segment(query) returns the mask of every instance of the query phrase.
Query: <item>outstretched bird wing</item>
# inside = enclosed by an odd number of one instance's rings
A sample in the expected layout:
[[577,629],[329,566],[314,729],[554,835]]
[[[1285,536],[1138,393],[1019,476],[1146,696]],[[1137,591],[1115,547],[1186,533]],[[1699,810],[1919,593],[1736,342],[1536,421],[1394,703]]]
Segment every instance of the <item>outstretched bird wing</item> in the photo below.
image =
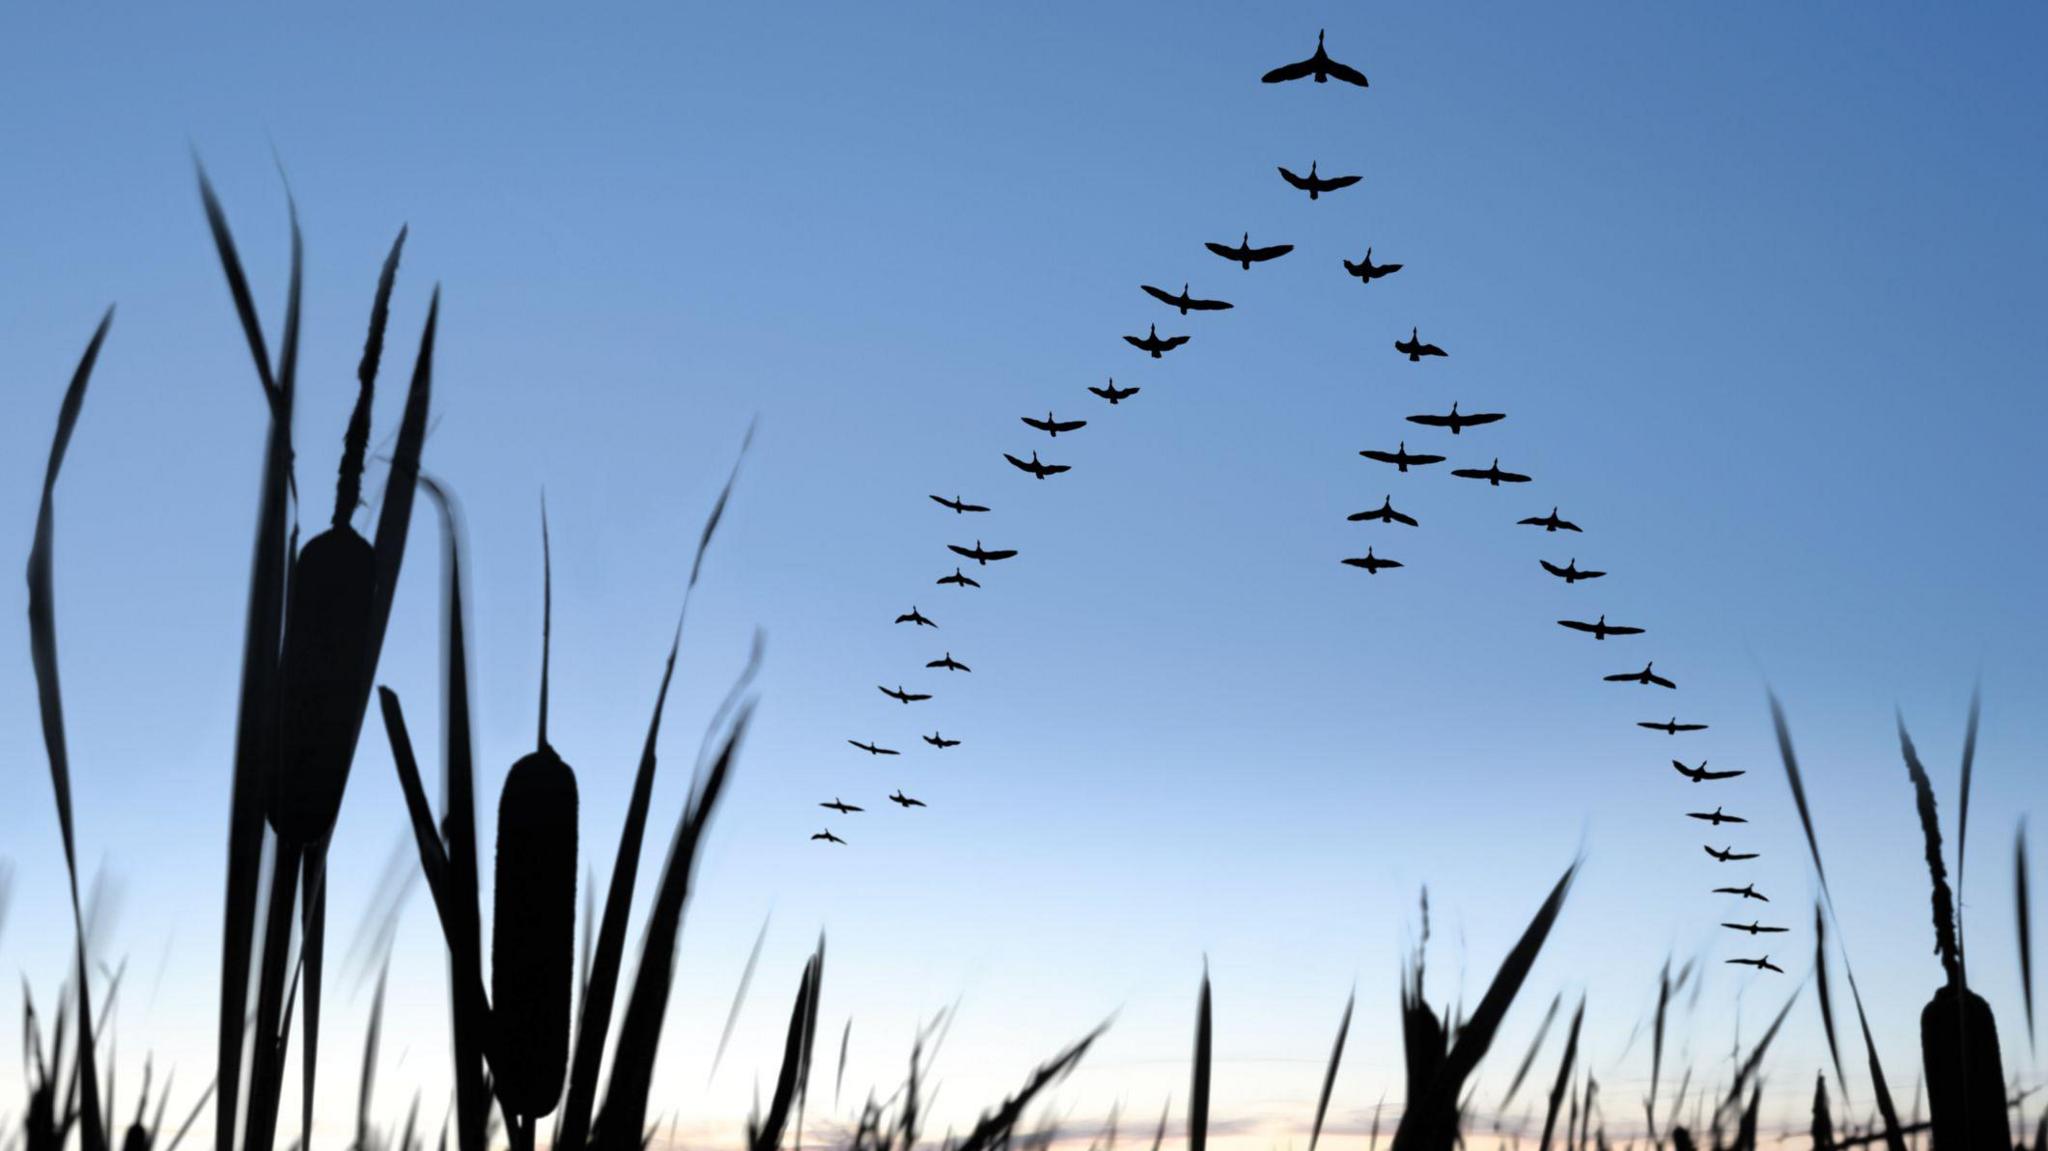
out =
[[1141,284],[1141,290],[1163,303],[1178,308],[1183,304],[1180,297],[1148,284]]
[[1155,342],[1160,351],[1172,350],[1188,342],[1191,337],[1187,335],[1180,335],[1161,338],[1155,338]]
[[1034,471],[1034,464],[1018,458],[1008,453],[1003,453],[1005,459],[1018,469],[1028,472]]
[[1635,635],[1644,634],[1644,629],[1640,627],[1614,625],[1608,625],[1606,630],[1609,635]]
[[[1297,80],[1309,77],[1314,71],[1316,64],[1314,58],[1277,67],[1265,73],[1262,77],[1263,83],[1277,83]],[[1363,78],[1356,82],[1363,83]],[[1328,74],[1335,75],[1333,70]]]
[[1462,414],[1460,418],[1465,426],[1477,426],[1497,422],[1505,418],[1505,413]]
[[1230,310],[1235,306],[1227,301],[1212,299],[1190,299],[1184,301],[1183,306],[1190,310],[1201,311]]
[[1675,689],[1677,685],[1672,681],[1664,677],[1646,671],[1645,677],[1649,683],[1664,687],[1668,689]]
[[1531,482],[1531,477],[1525,474],[1502,471],[1496,471],[1498,482],[1515,483]]
[[1369,87],[1367,77],[1358,70],[1330,59],[1326,55],[1323,68],[1329,78],[1340,80],[1361,87]]
[[1052,431],[1056,425],[1047,421],[1028,416],[1019,418],[1029,426],[1040,431]]
[[1386,513],[1396,522],[1409,526],[1419,526],[1419,522],[1412,517],[1389,508]]
[[1362,177],[1358,175],[1347,175],[1333,178],[1320,178],[1320,186],[1324,191],[1341,189],[1353,185],[1360,181]]
[[1280,244],[1249,249],[1245,254],[1245,258],[1256,262],[1277,258],[1291,252],[1295,246],[1291,244]]
[[1252,250],[1247,247],[1231,247],[1215,242],[1205,242],[1205,247],[1212,252],[1220,257],[1233,260],[1239,260],[1252,258]]
[[1148,345],[1148,337],[1138,337],[1126,335],[1121,338],[1134,347],[1145,349]]
[[994,549],[982,552],[982,558],[987,561],[996,561],[1014,557],[1019,553],[1014,549]]
[[1310,188],[1310,184],[1308,180],[1294,173],[1284,166],[1279,166],[1278,171],[1286,182],[1297,189],[1306,190]]
[[1581,632],[1592,633],[1597,630],[1597,625],[1575,620],[1557,620],[1558,625]]
[[1057,421],[1052,423],[1049,430],[1056,432],[1070,432],[1081,429],[1087,425],[1087,420],[1071,420],[1069,421]]
[[1426,426],[1437,427],[1443,427],[1450,426],[1453,422],[1453,418],[1446,415],[1424,414],[1407,416],[1407,421]]
[[[1567,577],[1567,569],[1559,567],[1546,560],[1538,560],[1543,569],[1556,576],[1563,577]],[[1524,519],[1523,523],[1530,522]]]
[[1476,469],[1465,468],[1453,470],[1452,475],[1463,478],[1490,479],[1494,477],[1495,473],[1492,469]]
[[947,546],[949,550],[961,556],[968,558],[977,558],[979,553],[975,550],[956,545],[948,544]]

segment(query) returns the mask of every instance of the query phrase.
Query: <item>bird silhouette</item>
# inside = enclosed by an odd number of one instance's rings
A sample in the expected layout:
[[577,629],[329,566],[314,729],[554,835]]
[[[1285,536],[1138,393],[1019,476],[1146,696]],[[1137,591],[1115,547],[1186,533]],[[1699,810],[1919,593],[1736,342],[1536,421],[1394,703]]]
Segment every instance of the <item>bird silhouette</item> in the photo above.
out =
[[1647,663],[1642,672],[1632,673],[1619,673],[1603,676],[1604,681],[1634,683],[1646,686],[1655,685],[1674,690],[1677,685],[1672,681],[1653,673],[1653,664]]
[[1176,296],[1150,284],[1141,284],[1141,289],[1149,295],[1167,305],[1178,309],[1181,315],[1185,316],[1191,311],[1218,311],[1231,309],[1234,305],[1223,300],[1194,298],[1189,295],[1188,284],[1184,283],[1182,292]]
[[950,500],[937,495],[929,495],[930,499],[956,512],[956,514],[974,512],[986,512],[990,510],[987,506],[963,503],[957,495]]
[[1664,731],[1671,736],[1683,732],[1706,730],[1709,725],[1701,723],[1691,723],[1679,724],[1673,716],[1669,721],[1662,723],[1647,721],[1637,721],[1637,726],[1652,730]]
[[1113,406],[1119,404],[1122,399],[1139,393],[1140,387],[1133,387],[1122,389],[1116,388],[1112,377],[1106,388],[1098,388],[1090,385],[1087,390],[1096,395],[1105,399]]
[[1454,435],[1460,434],[1465,427],[1483,425],[1497,422],[1505,418],[1504,413],[1461,414],[1455,401],[1451,411],[1446,415],[1420,414],[1407,417],[1408,422],[1434,427],[1448,427]]
[[1233,248],[1214,242],[1205,242],[1205,247],[1220,257],[1240,263],[1243,269],[1249,270],[1253,263],[1269,261],[1285,255],[1293,250],[1293,244],[1281,244],[1253,248],[1248,244],[1248,232],[1243,235],[1240,245]]
[[1758,959],[1737,958],[1729,959],[1724,962],[1729,964],[1753,966],[1763,970],[1767,970],[1783,974],[1783,969],[1771,963],[1767,955]]
[[951,671],[971,672],[971,668],[955,660],[950,655],[948,651],[942,659],[930,661],[926,664],[927,668],[940,668]]
[[1723,922],[1721,926],[1734,930],[1745,932],[1753,936],[1768,933],[1786,933],[1789,929],[1784,927],[1770,926],[1762,926],[1759,921],[1753,920],[1751,924],[1746,925],[1735,923]]
[[1607,625],[1603,613],[1596,622],[1591,624],[1575,620],[1561,620],[1555,621],[1562,627],[1591,634],[1598,640],[1604,641],[1610,635],[1624,636],[1643,634],[1644,628],[1616,625]]
[[1370,245],[1362,262],[1354,263],[1348,260],[1342,261],[1344,267],[1349,274],[1368,284],[1374,280],[1400,271],[1404,265],[1399,263],[1377,265],[1372,262],[1372,249]]
[[1703,849],[1711,856],[1722,863],[1749,860],[1759,858],[1760,853],[1738,853],[1733,850],[1732,846],[1717,850],[1709,846],[1703,845]]
[[897,616],[894,622],[898,624],[910,623],[916,626],[938,628],[937,624],[928,618],[922,615],[914,604],[910,612]]
[[1548,532],[1564,531],[1581,532],[1581,528],[1574,523],[1559,518],[1556,506],[1551,513],[1544,517],[1530,517],[1519,520],[1517,524],[1542,527]]
[[1717,771],[1710,771],[1706,769],[1707,760],[1703,760],[1699,767],[1688,767],[1678,760],[1674,759],[1671,764],[1678,772],[1695,783],[1733,778],[1745,774],[1745,770]]
[[854,805],[847,804],[835,797],[834,801],[827,803],[819,803],[819,807],[834,810],[842,814],[863,812],[864,808]]
[[1404,566],[1401,562],[1375,557],[1373,550],[1369,547],[1367,556],[1363,557],[1345,558],[1341,561],[1346,565],[1362,568],[1370,574],[1376,575],[1378,570],[1385,568],[1398,568]]
[[1411,466],[1423,466],[1444,461],[1445,457],[1438,455],[1406,453],[1405,441],[1401,441],[1397,452],[1391,453],[1375,450],[1362,450],[1359,454],[1366,458],[1381,462],[1395,464],[1400,472],[1406,473]]
[[1581,570],[1576,568],[1574,556],[1564,567],[1559,567],[1546,560],[1538,560],[1544,570],[1566,581],[1568,585],[1578,581],[1601,578],[1607,573],[1603,571],[1593,570]]
[[973,587],[977,588],[981,586],[976,580],[965,576],[957,566],[952,576],[942,577],[935,581],[939,585],[951,584],[963,587]]
[[1352,522],[1376,521],[1384,523],[1399,523],[1411,526],[1418,526],[1417,520],[1394,509],[1391,504],[1390,493],[1385,499],[1381,508],[1369,511],[1364,511],[1350,515],[1346,519]]
[[895,793],[888,797],[893,802],[906,809],[913,807],[924,807],[928,805],[919,800],[905,796],[899,788]]
[[990,562],[1012,558],[1018,554],[1015,549],[984,549],[978,539],[972,549],[957,545],[947,544],[949,550],[963,557],[975,560],[979,565],[984,566]]
[[1411,337],[1404,341],[1396,341],[1394,345],[1396,350],[1406,355],[1411,362],[1418,362],[1425,356],[1447,357],[1447,353],[1436,345],[1419,341],[1419,328],[1411,327]]
[[1022,421],[1032,428],[1046,432],[1055,439],[1061,432],[1073,432],[1086,426],[1086,420],[1057,421],[1049,409],[1045,420],[1041,421],[1033,417],[1019,417]]
[[950,747],[957,746],[962,742],[957,739],[949,739],[942,737],[936,730],[933,734],[921,737],[927,743],[942,750]]
[[857,748],[877,756],[883,755],[892,756],[901,754],[896,750],[874,744],[848,739],[848,743]]
[[1335,61],[1326,54],[1323,42],[1323,31],[1319,29],[1317,49],[1313,55],[1305,60],[1281,66],[1269,71],[1261,77],[1264,83],[1279,83],[1312,77],[1316,83],[1324,83],[1333,78],[1362,87],[1368,87],[1367,78],[1355,69]]
[[1490,486],[1498,487],[1503,483],[1523,483],[1530,482],[1531,476],[1500,470],[1497,456],[1488,469],[1454,469],[1451,474],[1461,478],[1479,479],[1486,480]]
[[907,705],[913,702],[929,700],[933,697],[928,693],[911,693],[906,691],[899,685],[893,690],[877,684],[878,691]]
[[1122,338],[1132,346],[1148,353],[1155,359],[1161,359],[1164,353],[1187,343],[1191,337],[1184,335],[1161,338],[1156,334],[1156,324],[1150,326],[1147,337],[1126,336]]
[[1712,893],[1736,895],[1746,900],[1769,902],[1769,898],[1755,891],[1752,883],[1739,888],[1735,887],[1724,887],[1713,889]]
[[1070,471],[1070,465],[1061,465],[1041,463],[1035,450],[1029,463],[1005,452],[1003,457],[1017,468],[1032,474],[1041,481],[1048,476]]
[[1362,177],[1355,175],[1328,178],[1320,177],[1317,171],[1316,164],[1312,162],[1311,171],[1307,176],[1298,175],[1283,165],[1278,167],[1278,172],[1288,184],[1297,189],[1307,191],[1311,201],[1317,200],[1323,192],[1338,190],[1358,183]]
[[1719,806],[1712,812],[1688,812],[1686,817],[1706,822],[1718,827],[1724,824],[1743,824],[1748,822],[1746,818],[1725,814]]
[[811,835],[810,839],[814,841],[821,840],[836,844],[844,845],[847,842],[835,835],[828,828],[818,833]]

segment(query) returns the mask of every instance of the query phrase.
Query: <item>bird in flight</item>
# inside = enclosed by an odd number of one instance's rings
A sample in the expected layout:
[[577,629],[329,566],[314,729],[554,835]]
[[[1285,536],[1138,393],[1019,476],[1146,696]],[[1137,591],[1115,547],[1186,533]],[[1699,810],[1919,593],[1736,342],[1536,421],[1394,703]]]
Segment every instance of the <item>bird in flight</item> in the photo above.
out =
[[1323,192],[1338,190],[1356,184],[1362,177],[1354,175],[1326,178],[1318,176],[1316,164],[1312,162],[1311,171],[1306,177],[1298,175],[1283,165],[1278,167],[1278,172],[1288,184],[1297,189],[1307,191],[1311,201],[1317,200]]
[[1399,523],[1411,526],[1418,526],[1417,520],[1392,508],[1390,494],[1385,499],[1381,508],[1352,514],[1346,518],[1352,522],[1377,521],[1384,523]]
[[1362,568],[1370,574],[1376,575],[1378,570],[1385,568],[1398,568],[1404,566],[1401,562],[1376,557],[1369,546],[1367,557],[1344,558],[1341,562],[1347,565]]
[[878,691],[907,705],[913,702],[929,700],[933,697],[928,693],[910,693],[906,691],[899,685],[893,690],[877,684]]
[[936,623],[923,616],[914,605],[910,612],[897,616],[894,622],[898,624],[910,623],[917,626],[937,628]]
[[1773,926],[1762,926],[1759,921],[1753,920],[1751,924],[1747,925],[1725,922],[1720,925],[1726,928],[1745,932],[1753,936],[1768,933],[1785,933],[1789,928]]
[[1695,783],[1732,778],[1745,774],[1745,770],[1717,771],[1710,771],[1706,769],[1707,760],[1703,760],[1699,767],[1688,767],[1678,760],[1674,759],[1671,764],[1678,772]]
[[1673,716],[1669,721],[1662,723],[1647,721],[1637,721],[1637,726],[1652,730],[1664,731],[1668,734],[1673,735],[1682,732],[1689,732],[1707,729],[1709,725],[1701,723],[1678,723]]
[[988,506],[963,503],[956,493],[956,496],[950,500],[937,495],[929,495],[930,499],[954,511],[958,514],[972,512],[986,512],[990,510]]
[[1235,305],[1221,300],[1192,298],[1189,294],[1188,284],[1184,282],[1183,291],[1177,296],[1149,284],[1141,284],[1141,289],[1149,295],[1167,305],[1178,309],[1181,315],[1185,316],[1191,311],[1218,311],[1231,309]]
[[1703,850],[1718,861],[1725,862],[1744,861],[1759,858],[1760,853],[1738,853],[1733,850],[1732,846],[1718,850],[1711,847],[1703,845]]
[[864,808],[858,806],[847,804],[835,797],[834,801],[827,803],[819,803],[820,807],[833,810],[843,814],[862,812]]
[[1645,669],[1637,673],[1619,673],[1603,676],[1604,681],[1634,683],[1646,686],[1653,685],[1664,687],[1668,689],[1675,689],[1677,685],[1672,681],[1653,673],[1653,663],[1646,663]]
[[1769,898],[1755,891],[1752,883],[1739,888],[1733,887],[1725,887],[1713,889],[1713,893],[1736,895],[1746,900],[1769,902]]
[[942,659],[930,661],[926,664],[926,668],[937,668],[952,671],[971,672],[971,668],[966,665],[955,660],[950,655],[949,651]]
[[1591,624],[1575,620],[1560,620],[1556,621],[1560,626],[1594,635],[1596,639],[1602,641],[1610,635],[1622,636],[1643,634],[1644,628],[1606,624],[1603,613],[1596,622]]
[[1594,570],[1580,570],[1575,567],[1575,556],[1563,567],[1559,567],[1546,560],[1538,560],[1543,569],[1571,584],[1580,580],[1595,579],[1604,576],[1607,572]]
[[1007,453],[1003,456],[1014,466],[1033,475],[1041,481],[1048,476],[1069,471],[1071,466],[1041,463],[1034,450],[1031,460],[1027,462]]
[[893,802],[906,809],[913,807],[923,807],[927,805],[919,800],[905,796],[899,788],[895,793],[888,797]]
[[823,840],[832,843],[843,845],[847,842],[831,833],[829,828],[813,835],[809,838],[814,841],[819,840]]
[[1343,265],[1349,274],[1368,284],[1373,280],[1401,271],[1403,265],[1399,263],[1375,265],[1372,260],[1372,248],[1369,246],[1364,258],[1359,264],[1343,259]]
[[1164,353],[1187,343],[1191,337],[1184,335],[1162,338],[1157,335],[1155,323],[1150,328],[1147,336],[1141,338],[1127,335],[1123,337],[1126,342],[1139,349],[1147,352],[1155,359],[1162,358]]
[[1411,466],[1422,466],[1445,461],[1445,457],[1438,455],[1406,453],[1405,441],[1401,441],[1397,452],[1391,453],[1375,450],[1361,450],[1359,455],[1376,461],[1395,464],[1400,472],[1406,473]]
[[1461,434],[1463,428],[1493,423],[1505,419],[1504,413],[1461,414],[1455,401],[1451,410],[1447,415],[1421,414],[1408,416],[1406,421],[1426,426],[1449,428],[1454,435]]
[[1498,466],[1497,456],[1488,469],[1454,469],[1451,474],[1458,477],[1487,480],[1491,486],[1499,487],[1502,483],[1523,483],[1530,482],[1531,477],[1524,474],[1503,471]]
[[972,549],[956,545],[947,544],[949,550],[963,557],[975,560],[983,567],[990,561],[998,561],[1014,557],[1019,553],[1013,549],[1001,549],[985,550],[978,539]]
[[1767,970],[1783,974],[1783,969],[1771,963],[1767,955],[1763,957],[1755,959],[1737,958],[1725,960],[1729,964],[1746,965],[1756,967],[1761,970]]
[[1292,251],[1295,245],[1282,244],[1252,248],[1248,242],[1248,231],[1242,237],[1240,245],[1234,248],[1214,242],[1205,242],[1205,247],[1218,256],[1240,263],[1243,269],[1248,270],[1254,262],[1263,262],[1278,258]]
[[1057,421],[1049,409],[1045,420],[1041,421],[1033,417],[1019,417],[1022,421],[1032,428],[1046,432],[1055,439],[1061,432],[1073,432],[1086,426],[1086,420]]
[[900,755],[898,751],[873,744],[849,739],[848,743],[857,748],[867,752],[872,755],[886,755],[891,756]]
[[1118,389],[1114,384],[1113,378],[1110,378],[1107,388],[1087,387],[1090,392],[1105,399],[1112,405],[1117,405],[1125,398],[1137,394],[1141,389],[1137,387]]
[[1355,69],[1335,61],[1326,54],[1323,43],[1323,31],[1319,30],[1317,51],[1308,59],[1275,68],[1263,75],[1262,83],[1278,83],[1312,77],[1316,83],[1324,83],[1333,78],[1362,87],[1368,87],[1367,78]]
[[1447,353],[1436,345],[1419,341],[1419,328],[1411,327],[1411,337],[1404,341],[1396,341],[1394,345],[1397,351],[1407,355],[1411,362],[1418,362],[1425,356],[1447,357]]
[[1726,814],[1718,807],[1712,812],[1692,812],[1686,813],[1688,817],[1697,820],[1708,822],[1717,827],[1725,823],[1734,824],[1742,824],[1748,822],[1745,818]]
[[921,737],[927,743],[941,750],[958,745],[962,742],[957,739],[947,739],[941,736],[936,730],[933,734]]
[[940,585],[952,584],[964,587],[973,587],[978,588],[982,585],[970,577],[966,577],[957,566],[952,576],[941,577],[935,582]]
[[1576,532],[1582,532],[1581,528],[1574,523],[1558,518],[1557,508],[1553,506],[1553,510],[1547,517],[1530,517],[1519,520],[1517,524],[1542,527],[1548,532],[1555,532],[1561,530]]

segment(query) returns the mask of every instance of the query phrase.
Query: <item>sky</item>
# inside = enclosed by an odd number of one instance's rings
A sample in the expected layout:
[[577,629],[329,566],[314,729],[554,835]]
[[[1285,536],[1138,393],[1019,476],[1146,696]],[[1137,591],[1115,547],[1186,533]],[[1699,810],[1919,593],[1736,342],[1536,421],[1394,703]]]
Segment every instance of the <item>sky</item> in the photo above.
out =
[[[1973,682],[1985,699],[1962,900],[1974,983],[1997,1008],[2010,1073],[2038,1083],[2013,955],[2011,838],[2041,799],[2045,527],[2037,506],[2048,156],[2040,142],[2042,11],[2026,5],[1286,5],[664,6],[318,13],[17,9],[0,16],[0,374],[0,538],[25,562],[57,400],[100,311],[119,307],[57,494],[57,595],[82,865],[102,879],[101,961],[126,962],[118,1062],[129,1085],[149,1052],[192,1091],[210,1066],[234,703],[264,409],[202,221],[192,154],[217,182],[273,334],[283,309],[287,178],[307,237],[298,477],[328,491],[378,262],[408,225],[376,436],[389,433],[432,286],[444,300],[426,464],[465,505],[485,827],[503,770],[530,746],[539,668],[541,493],[554,539],[553,743],[579,774],[584,859],[608,862],[699,528],[751,421],[759,429],[695,599],[668,722],[645,875],[664,851],[704,726],[761,629],[760,708],[685,924],[654,1103],[694,1145],[730,1144],[775,1058],[798,969],[825,933],[827,1034],[852,1021],[845,1099],[813,1112],[819,1131],[898,1079],[919,1021],[955,1004],[934,1128],[967,1121],[1063,1044],[1115,1017],[1055,1112],[1077,1127],[1184,1099],[1195,994],[1206,965],[1217,994],[1217,1115],[1246,1147],[1300,1137],[1346,994],[1360,1002],[1333,1109],[1337,1138],[1360,1145],[1375,1102],[1400,1097],[1396,986],[1429,890],[1432,1000],[1471,1003],[1558,873],[1583,854],[1583,874],[1480,1082],[1495,1099],[1552,995],[1587,996],[1587,1052],[1620,1129],[1649,1077],[1638,1026],[1667,955],[1707,965],[1675,1044],[1709,1078],[1798,990],[1767,1086],[1772,1113],[1797,1116],[1826,1053],[1809,988],[1813,873],[1772,743],[1766,690],[1782,696],[1800,746],[1838,920],[1898,1094],[1911,1092],[1916,1008],[1937,985],[1917,824],[1893,725],[1902,713],[1930,762],[1953,843],[1959,745]],[[71,938],[18,582],[0,619],[0,847],[13,879],[0,963],[54,996]],[[430,908],[413,892],[395,942],[380,1114],[446,1106],[445,985]],[[340,818],[330,916],[347,943],[410,861],[400,792],[373,716]],[[438,738],[439,538],[418,515],[381,668],[426,747]],[[330,979],[318,1142],[345,1139],[375,960],[351,955]],[[1772,894],[1786,976],[1751,976],[1710,888],[1737,874]],[[1400,440],[1536,478],[1501,490],[1359,458]],[[1258,84],[1261,71],[1308,54],[1317,28],[1372,86]],[[1711,838],[1764,853],[1742,871],[1707,860],[1685,811],[1723,801],[1752,824]],[[974,539],[1020,551],[969,590],[933,586]],[[1452,403],[1509,417],[1455,439],[1401,420]],[[723,1063],[712,1059],[749,947],[767,922],[762,962]],[[1245,233],[1296,252],[1247,273],[1201,249]],[[1137,290],[1185,283],[1236,308],[1183,320]],[[1365,179],[1311,204],[1273,172],[1310,164]],[[1706,794],[1669,770],[1677,754],[1749,773]],[[1650,633],[1597,643],[1551,622],[1605,613]],[[1193,341],[1156,363],[1118,339],[1154,324]],[[1415,325],[1450,357],[1411,365],[1388,346]],[[1340,269],[1370,246],[1401,273],[1363,286]],[[1074,470],[1038,484],[1000,458],[1033,450]],[[1018,421],[1049,409],[1090,426],[1054,443]],[[1601,683],[1652,658],[1680,691]],[[1389,494],[1420,528],[1345,522]],[[1587,530],[1566,539],[1514,525],[1553,506]],[[1633,726],[1676,713],[1713,729],[1674,740]],[[1407,565],[1372,577],[1336,562],[1371,547]],[[1083,390],[1110,378],[1143,393],[1113,409]],[[1611,572],[1566,588],[1537,559]],[[874,692],[900,683],[938,696],[908,710]],[[975,670],[947,677],[922,665],[948,651]],[[994,507],[958,518],[930,492]],[[915,603],[941,630],[891,625]],[[870,761],[847,738],[905,748]],[[897,787],[930,806],[882,811]]]

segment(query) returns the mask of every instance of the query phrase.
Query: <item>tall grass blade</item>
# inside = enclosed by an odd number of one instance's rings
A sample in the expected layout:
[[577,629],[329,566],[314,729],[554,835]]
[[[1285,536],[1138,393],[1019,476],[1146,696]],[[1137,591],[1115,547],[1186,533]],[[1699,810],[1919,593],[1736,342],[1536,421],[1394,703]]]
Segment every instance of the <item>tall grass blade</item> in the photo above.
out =
[[1782,706],[1773,692],[1768,697],[1777,742],[1789,786],[1824,894],[1828,894],[1827,879],[1801,774]]
[[1309,1144],[1309,1151],[1315,1151],[1332,1095],[1336,1078],[1341,1061],[1355,1005],[1355,989],[1347,1000],[1324,1079],[1316,1111]]
[[[1048,1062],[1038,1067],[1020,1090],[993,1111],[986,1113],[952,1151],[989,1151],[1006,1146],[1017,1123],[1029,1103],[1048,1087],[1061,1080],[1077,1066],[1092,1044],[1107,1027],[1104,1023]],[[906,1145],[898,1151],[910,1151]]]
[[707,1079],[707,1083],[714,1078],[730,1040],[741,1010],[746,1000],[752,979],[761,954],[771,917],[765,917],[751,949],[729,1008]]
[[2031,1052],[2035,1042],[2034,1002],[2031,953],[2031,936],[2029,879],[2030,871],[2026,835],[2026,825],[2023,817],[2017,828],[2014,855],[2014,881],[2016,928],[2022,993]]
[[1499,1111],[1505,1111],[1515,1098],[1533,1065],[1561,1004],[1562,991],[1555,994],[1522,1061],[1519,1065],[1498,1107]]
[[782,1064],[768,1111],[764,1119],[749,1131],[748,1141],[751,1151],[779,1151],[792,1109],[803,1092],[810,1060],[810,1045],[814,1036],[823,961],[823,942],[821,938],[819,948],[807,962],[801,976],[786,1035]]
[[1963,903],[1965,896],[1964,880],[1968,821],[1974,764],[1981,709],[1981,684],[1974,686],[1966,724],[1965,740],[1961,760],[1959,790],[1956,879],[1957,909],[1955,917],[1959,966],[1964,966],[1966,979],[1966,963]]
[[1723,1111],[1732,1111],[1742,1105],[1742,1095],[1757,1074],[1775,1038],[1799,997],[1799,989],[1796,988],[1738,1069],[1722,1105]]
[[1540,1145],[1541,1151],[1548,1151],[1553,1136],[1558,1113],[1568,1091],[1576,1060],[1585,1004],[1583,995],[1568,1030],[1565,1049],[1561,1059],[1559,1070],[1549,1097],[1543,1134]]
[[1202,1151],[1206,1148],[1212,1058],[1212,1001],[1210,979],[1205,966],[1198,1002],[1198,1010],[1188,1118],[1188,1151]]
[[1652,1073],[1645,1105],[1647,1132],[1653,1141],[1657,1138],[1656,1103],[1660,1081],[1666,1028],[1666,1017],[1672,986],[1669,954],[1660,972],[1658,1002],[1655,1010],[1653,1027]]
[[301,932],[301,952],[304,971],[304,987],[301,1011],[303,1021],[302,1058],[302,1086],[300,1151],[311,1151],[311,1132],[315,1093],[326,914],[325,884],[327,843],[323,841],[309,847],[303,867],[303,894]]
[[388,957],[379,972],[364,1043],[357,1101],[356,1133],[353,1151],[373,1151],[373,1134],[370,1121],[389,970]]
[[1814,925],[1815,929],[1815,972],[1816,988],[1825,1036],[1832,1062],[1837,1074],[1837,1082],[1842,1088],[1844,1102],[1848,1100],[1847,1081],[1841,1060],[1834,1014],[1826,942],[1826,921],[1823,906],[1816,900]]
[[843,1028],[835,1077],[834,1106],[837,1107],[843,1083],[850,1041],[850,1033],[853,1020],[849,1015]]

